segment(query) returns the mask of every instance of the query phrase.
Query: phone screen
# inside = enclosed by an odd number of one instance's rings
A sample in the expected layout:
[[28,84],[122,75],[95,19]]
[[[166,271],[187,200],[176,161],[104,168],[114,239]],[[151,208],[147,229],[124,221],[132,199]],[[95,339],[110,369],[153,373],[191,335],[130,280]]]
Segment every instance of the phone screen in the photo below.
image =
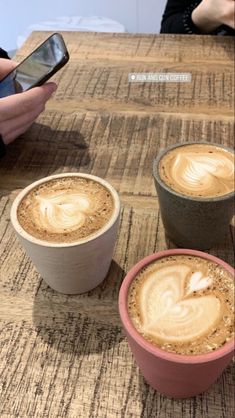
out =
[[46,81],[55,69],[60,63],[67,62],[68,58],[67,51],[62,36],[58,34],[53,34],[41,45],[0,82],[0,98],[4,97],[27,90]]

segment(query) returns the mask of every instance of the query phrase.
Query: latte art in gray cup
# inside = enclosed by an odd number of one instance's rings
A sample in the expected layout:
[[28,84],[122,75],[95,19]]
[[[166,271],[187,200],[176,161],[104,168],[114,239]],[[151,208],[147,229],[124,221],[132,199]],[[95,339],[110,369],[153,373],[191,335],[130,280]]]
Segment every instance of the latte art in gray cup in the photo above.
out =
[[174,190],[185,195],[205,198],[225,195],[234,191],[234,155],[230,152],[220,147],[214,145],[196,144],[192,144],[174,148],[164,155],[159,164],[159,174],[165,184]]
[[180,354],[194,355],[207,353],[219,348],[232,339],[234,335],[234,279],[231,274],[222,267],[210,261],[195,256],[181,255],[175,255],[162,258],[150,264],[140,272],[130,286],[128,298],[129,314],[134,326],[145,339],[160,348],[164,350]]
[[25,231],[36,238],[50,242],[74,242],[91,236],[101,229],[110,219],[113,213],[114,207],[113,199],[111,194],[102,184],[90,179],[79,177],[60,177],[41,184],[30,191],[22,200],[18,208],[18,220]]
[[207,250],[223,242],[229,233],[229,226],[234,214],[234,154],[233,150],[222,145],[205,142],[174,144],[158,155],[154,161],[153,168],[153,174],[163,223],[167,237],[178,247],[192,249]]

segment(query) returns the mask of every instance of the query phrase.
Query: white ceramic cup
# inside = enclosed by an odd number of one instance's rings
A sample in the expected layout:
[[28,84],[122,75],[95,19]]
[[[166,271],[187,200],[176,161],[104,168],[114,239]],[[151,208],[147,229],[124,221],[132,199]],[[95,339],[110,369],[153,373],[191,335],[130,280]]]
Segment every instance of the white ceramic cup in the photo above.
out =
[[[120,200],[118,195],[114,188],[106,181],[98,177],[92,175],[80,173],[64,173],[43,178],[33,183],[21,191],[14,201],[11,210],[11,222],[22,246],[40,274],[47,284],[56,291],[67,294],[77,294],[86,292],[98,286],[103,280],[107,274],[111,263],[115,244],[117,237],[120,212]],[[31,190],[41,184],[50,181],[48,180],[64,177],[77,177],[91,179],[103,185],[111,193],[114,203],[114,210],[110,219],[96,234],[78,241],[70,243],[55,243],[41,240],[36,238],[25,231],[19,223],[17,217],[17,210],[20,203],[24,196]]]

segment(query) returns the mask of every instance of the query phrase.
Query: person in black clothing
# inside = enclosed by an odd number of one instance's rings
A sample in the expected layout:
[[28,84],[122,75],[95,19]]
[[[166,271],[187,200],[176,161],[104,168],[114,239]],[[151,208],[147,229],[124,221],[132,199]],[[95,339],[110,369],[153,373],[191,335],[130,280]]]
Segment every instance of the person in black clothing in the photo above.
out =
[[6,51],[1,48],[0,49],[0,57],[2,58],[9,59],[9,57]]
[[[0,98],[0,157],[4,156],[6,152],[6,146],[29,128],[43,110],[44,110],[46,102],[51,96],[56,89],[56,84],[52,82],[44,84],[43,86],[33,88],[30,90],[22,93],[14,94],[8,97]],[[4,50],[0,48],[0,80],[12,70],[16,66],[15,62],[9,59],[8,55]]]
[[163,16],[161,24],[161,33],[195,34],[208,34],[235,35],[235,21],[234,23],[235,16],[235,0],[168,0]]

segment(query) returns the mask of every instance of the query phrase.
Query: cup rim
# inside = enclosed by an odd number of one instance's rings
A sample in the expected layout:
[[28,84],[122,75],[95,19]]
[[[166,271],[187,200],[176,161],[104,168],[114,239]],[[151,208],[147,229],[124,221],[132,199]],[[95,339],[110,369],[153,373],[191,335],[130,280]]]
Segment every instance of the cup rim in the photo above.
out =
[[201,251],[188,249],[170,249],[157,252],[147,256],[134,265],[124,278],[119,293],[119,313],[124,328],[136,343],[145,350],[153,355],[165,360],[177,363],[190,364],[206,363],[223,357],[233,351],[234,347],[234,339],[232,339],[223,346],[212,352],[203,354],[193,355],[188,355],[173,353],[164,350],[155,346],[143,338],[141,334],[135,328],[128,314],[127,301],[128,291],[131,284],[140,270],[152,262],[156,260],[167,256],[179,254],[180,255],[191,255],[198,256],[207,260],[212,261],[222,266],[234,276],[234,270],[232,266],[217,257]]
[[[105,234],[115,223],[119,217],[121,205],[119,196],[117,192],[111,184],[105,180],[97,176],[85,173],[76,172],[72,172],[68,173],[61,173],[48,176],[40,179],[32,183],[19,192],[19,193],[13,202],[10,213],[10,216],[12,224],[17,233],[22,237],[34,244],[37,244],[41,246],[57,248],[65,248],[77,246],[86,244],[91,241],[98,239],[101,235]],[[22,200],[31,190],[39,185],[47,182],[54,179],[60,178],[62,177],[80,177],[90,179],[99,183],[103,185],[111,194],[113,198],[114,202],[114,210],[112,215],[108,222],[100,229],[94,234],[86,238],[71,242],[67,243],[65,242],[61,243],[55,242],[51,242],[37,238],[25,231],[18,221],[17,214],[17,210],[19,205]]]
[[163,188],[172,194],[183,199],[187,200],[203,202],[213,202],[229,200],[232,197],[234,197],[234,191],[220,196],[209,197],[205,197],[185,195],[179,192],[174,190],[167,185],[161,178],[159,174],[158,167],[160,162],[164,155],[165,155],[172,150],[179,147],[190,145],[210,145],[222,148],[230,153],[234,154],[234,150],[224,145],[206,141],[196,142],[190,141],[188,142],[184,142],[172,145],[159,152],[159,153],[153,162],[153,175],[155,179],[161,186]]

